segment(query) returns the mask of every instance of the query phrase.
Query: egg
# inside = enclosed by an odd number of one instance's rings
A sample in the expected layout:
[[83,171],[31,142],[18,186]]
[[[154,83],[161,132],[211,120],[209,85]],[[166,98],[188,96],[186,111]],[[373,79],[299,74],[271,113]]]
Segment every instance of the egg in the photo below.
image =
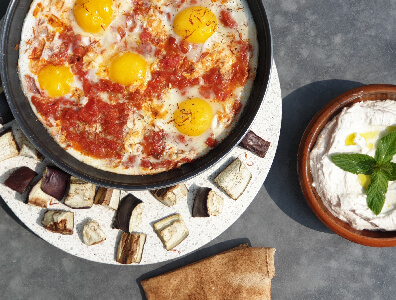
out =
[[135,83],[143,83],[146,77],[147,67],[147,63],[144,58],[140,55],[136,53],[130,52],[124,52],[123,54],[117,55],[112,59],[109,71],[109,78],[113,81],[121,84],[126,86]]
[[202,134],[210,127],[212,120],[213,116],[213,112],[211,107],[209,103],[204,100],[198,98],[194,98],[183,101],[179,104],[177,109],[174,114],[174,123],[178,131],[186,135],[191,136],[198,136]]
[[72,86],[74,76],[70,70],[70,68],[66,66],[62,66],[46,65],[38,71],[38,79],[40,87],[45,90],[47,94],[51,97],[58,97],[63,96],[69,93],[71,89],[71,84]]
[[74,4],[73,13],[76,21],[81,28],[85,31],[91,33],[97,33],[106,29],[112,20],[113,11],[112,7],[113,1],[111,0],[76,0]]
[[194,7],[189,7],[183,10],[177,14],[173,22],[173,26],[175,33],[187,41],[191,43],[204,43],[207,39],[213,35],[217,28],[217,19],[211,10],[205,7],[199,6],[192,6]]

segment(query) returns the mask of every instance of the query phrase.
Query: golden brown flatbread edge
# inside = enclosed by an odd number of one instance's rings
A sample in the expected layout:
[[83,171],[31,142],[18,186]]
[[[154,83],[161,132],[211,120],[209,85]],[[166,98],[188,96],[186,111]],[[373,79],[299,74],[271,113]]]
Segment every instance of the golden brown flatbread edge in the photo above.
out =
[[148,300],[154,299],[158,300],[165,299],[190,299],[198,300],[209,299],[213,300],[222,299],[271,299],[271,280],[275,275],[275,268],[274,264],[275,248],[263,248],[249,247],[246,243],[229,250],[193,263],[161,275],[148,279],[142,281],[141,283]]

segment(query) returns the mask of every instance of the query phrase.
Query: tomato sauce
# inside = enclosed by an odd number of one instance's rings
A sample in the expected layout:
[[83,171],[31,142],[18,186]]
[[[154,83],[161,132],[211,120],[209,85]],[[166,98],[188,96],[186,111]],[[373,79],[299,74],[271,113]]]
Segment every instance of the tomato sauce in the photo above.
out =
[[231,28],[236,28],[238,24],[237,23],[233,18],[231,15],[232,14],[228,11],[222,10],[220,13],[220,22],[225,26]]
[[218,144],[217,140],[214,138],[214,134],[210,134],[212,135],[206,140],[206,143],[209,147],[213,148],[217,146]]
[[160,130],[161,131],[151,131],[143,137],[143,147],[144,151],[147,156],[151,156],[157,159],[161,158],[163,155],[166,148],[165,139],[166,135],[164,131]]

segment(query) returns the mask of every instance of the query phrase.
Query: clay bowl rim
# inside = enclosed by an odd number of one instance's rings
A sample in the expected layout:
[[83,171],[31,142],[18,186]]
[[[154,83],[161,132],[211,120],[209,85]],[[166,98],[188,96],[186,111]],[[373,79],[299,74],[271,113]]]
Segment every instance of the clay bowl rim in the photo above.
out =
[[358,87],[346,92],[337,97],[330,102],[315,115],[305,130],[301,140],[298,152],[298,170],[300,185],[304,196],[309,206],[318,218],[331,230],[342,237],[359,244],[374,247],[389,247],[396,246],[396,231],[380,231],[358,230],[354,229],[347,223],[335,217],[326,207],[312,185],[312,178],[310,170],[310,153],[316,142],[318,136],[325,125],[345,107],[351,106],[352,104],[363,101],[383,100],[390,99],[396,101],[396,85],[384,84],[375,84]]

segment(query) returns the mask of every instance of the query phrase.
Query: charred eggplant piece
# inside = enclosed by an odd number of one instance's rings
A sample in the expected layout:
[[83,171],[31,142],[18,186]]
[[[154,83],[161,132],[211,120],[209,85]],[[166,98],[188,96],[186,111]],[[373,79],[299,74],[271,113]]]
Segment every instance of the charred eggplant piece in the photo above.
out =
[[244,163],[239,159],[237,158],[220,173],[213,181],[228,195],[233,199],[236,200],[242,195],[249,183],[252,177],[251,173]]
[[123,232],[120,240],[118,245],[117,252],[116,260],[118,263],[125,264],[140,263],[141,261],[143,251],[146,238],[146,234],[140,233],[127,233]]
[[178,245],[187,237],[189,233],[187,228],[182,218],[179,214],[174,214],[159,221],[154,224],[154,229],[157,234],[167,250],[171,250]]
[[11,129],[7,129],[9,130],[6,130],[0,134],[0,161],[2,161],[19,155],[19,150]]
[[10,175],[5,181],[4,184],[8,187],[17,192],[21,194],[26,190],[30,183],[37,174],[36,172],[25,166],[24,166],[17,169],[13,172]]
[[192,216],[195,217],[205,217],[216,216],[222,213],[224,203],[224,199],[221,197],[211,189],[206,187],[204,188],[200,188],[194,200]]
[[19,149],[19,155],[22,156],[28,157],[34,159],[38,161],[41,161],[44,157],[33,145],[18,126],[14,126],[12,129],[13,134],[16,142]]
[[102,205],[110,208],[114,210],[117,210],[119,205],[121,191],[116,189],[107,188],[101,187],[99,187],[96,193],[94,200],[94,204]]
[[250,151],[258,156],[262,158],[264,158],[270,146],[270,142],[267,141],[263,139],[257,135],[252,131],[249,131],[245,136],[239,145],[244,148]]
[[42,179],[36,183],[30,191],[28,195],[27,202],[29,204],[45,208],[47,208],[52,198],[51,196],[45,193],[41,190]]
[[41,186],[42,191],[58,200],[62,200],[64,196],[70,179],[70,175],[59,169],[55,167],[47,166],[43,176],[43,180]]
[[142,201],[131,194],[128,194],[121,200],[118,208],[116,214],[115,219],[113,225],[114,228],[119,229],[125,232],[129,233],[135,230],[141,223],[143,210]]
[[188,192],[188,190],[185,184],[183,183],[182,183],[177,185],[169,187],[150,191],[155,198],[159,201],[165,205],[170,207],[171,206],[175,205],[178,201],[179,200],[186,197]]
[[90,246],[98,244],[106,240],[106,235],[102,229],[101,228],[98,222],[94,220],[90,220],[84,225],[82,234],[83,238],[83,242],[87,245]]
[[50,231],[66,235],[70,235],[73,234],[74,222],[74,214],[73,212],[53,210],[49,210],[45,212],[42,222],[41,222],[44,227],[45,228]]
[[72,208],[88,208],[92,207],[94,199],[95,193],[95,189],[96,189],[95,185],[87,182],[75,177],[71,177],[69,190],[65,198],[64,204]]

